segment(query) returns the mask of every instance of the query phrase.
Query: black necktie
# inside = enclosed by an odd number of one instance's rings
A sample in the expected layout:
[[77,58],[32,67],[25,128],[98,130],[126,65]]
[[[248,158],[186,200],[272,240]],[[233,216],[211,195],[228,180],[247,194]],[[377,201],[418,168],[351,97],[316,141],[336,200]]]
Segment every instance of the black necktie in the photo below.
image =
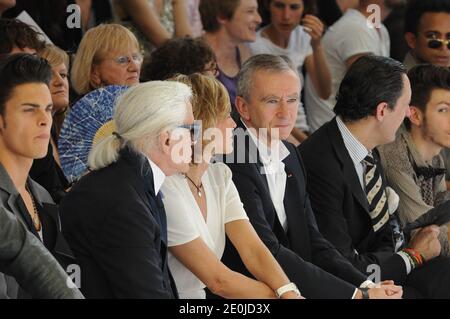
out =
[[383,185],[382,178],[378,167],[376,163],[374,158],[369,154],[363,161],[366,166],[364,173],[364,177],[365,189],[366,194],[369,205],[369,214],[372,220],[372,225],[375,232],[376,232],[384,226],[389,219],[388,203],[385,189]]

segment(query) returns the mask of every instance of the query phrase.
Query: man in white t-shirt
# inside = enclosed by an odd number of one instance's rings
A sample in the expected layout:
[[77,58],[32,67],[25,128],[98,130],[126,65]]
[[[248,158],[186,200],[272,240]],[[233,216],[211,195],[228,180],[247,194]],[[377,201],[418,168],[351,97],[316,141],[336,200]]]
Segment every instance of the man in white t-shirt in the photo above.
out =
[[385,26],[381,23],[391,10],[390,8],[400,0],[361,0],[358,9],[348,9],[344,15],[333,25],[329,29],[326,33],[322,41],[326,57],[332,77],[332,89],[330,97],[326,100],[319,98],[312,84],[311,78],[307,75],[305,90],[305,103],[308,121],[311,131],[314,131],[334,117],[333,107],[335,105],[336,93],[341,81],[350,65],[363,55],[372,54],[389,57],[390,47],[390,41],[388,32]]

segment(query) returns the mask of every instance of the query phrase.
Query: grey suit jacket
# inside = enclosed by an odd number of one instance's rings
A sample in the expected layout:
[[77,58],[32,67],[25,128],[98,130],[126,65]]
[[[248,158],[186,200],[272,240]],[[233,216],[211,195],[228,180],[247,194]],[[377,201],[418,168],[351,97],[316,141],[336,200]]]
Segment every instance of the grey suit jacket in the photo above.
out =
[[[56,253],[69,258],[73,257],[73,254],[65,241],[60,234],[60,222],[57,208],[48,192],[41,186],[29,178],[28,183],[37,205],[44,207],[49,216],[53,219],[59,230],[56,235],[56,244],[54,245],[52,253]],[[30,220],[25,220],[30,217],[18,206],[18,199],[20,195],[7,172],[0,162],[0,206],[2,206],[8,211],[16,216],[18,220],[24,224],[25,228],[32,232],[36,232],[28,227]],[[0,299],[11,298],[18,298],[19,286],[14,278],[7,276],[0,272]]]
[[0,205],[0,271],[14,277],[27,292],[34,298],[62,298],[79,299],[84,298],[77,288],[69,288],[67,284],[67,275],[58,263],[38,239],[26,229],[25,225],[13,214]]

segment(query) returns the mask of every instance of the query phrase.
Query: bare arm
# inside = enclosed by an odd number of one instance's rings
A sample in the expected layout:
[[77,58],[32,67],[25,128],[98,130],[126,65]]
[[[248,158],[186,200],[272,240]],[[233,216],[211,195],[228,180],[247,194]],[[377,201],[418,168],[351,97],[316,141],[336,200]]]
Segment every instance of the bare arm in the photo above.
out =
[[183,0],[172,0],[173,13],[173,17],[175,26],[175,32],[174,36],[177,37],[193,36],[192,29],[188,17],[188,12],[187,1]]
[[[261,240],[248,220],[238,220],[226,224],[225,228],[227,236],[231,241],[238,252],[247,269],[259,280],[267,284],[273,291],[289,283],[290,281],[279,264],[268,249]],[[293,292],[288,292],[281,297],[286,298],[294,298],[298,296]]]
[[212,292],[225,298],[275,298],[274,291],[264,283],[252,279],[231,270],[222,263],[207,246],[200,237],[183,245],[174,246],[169,248],[170,252],[186,267],[206,285]]
[[320,97],[327,100],[331,93],[331,74],[325,57],[324,50],[321,44],[321,39],[324,29],[323,23],[316,17],[311,15],[306,15],[303,22],[305,30],[311,37],[311,43],[313,50],[313,54],[307,57],[305,61],[306,69],[311,78],[313,84]]
[[141,32],[145,35],[148,40],[156,46],[160,46],[167,40],[171,38],[171,36],[165,28],[161,24],[157,15],[147,1],[148,0],[121,0],[120,4],[132,19]]

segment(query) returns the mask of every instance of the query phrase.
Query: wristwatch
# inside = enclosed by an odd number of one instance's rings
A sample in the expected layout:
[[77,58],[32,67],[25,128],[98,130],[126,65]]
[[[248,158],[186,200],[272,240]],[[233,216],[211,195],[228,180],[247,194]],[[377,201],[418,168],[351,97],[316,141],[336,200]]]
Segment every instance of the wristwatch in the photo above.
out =
[[370,299],[369,292],[369,288],[357,288],[361,291],[362,297],[362,299]]
[[301,294],[295,283],[290,283],[285,285],[277,289],[276,289],[275,293],[277,297],[277,298],[281,298],[282,295],[288,292],[293,291],[299,296],[301,296]]

